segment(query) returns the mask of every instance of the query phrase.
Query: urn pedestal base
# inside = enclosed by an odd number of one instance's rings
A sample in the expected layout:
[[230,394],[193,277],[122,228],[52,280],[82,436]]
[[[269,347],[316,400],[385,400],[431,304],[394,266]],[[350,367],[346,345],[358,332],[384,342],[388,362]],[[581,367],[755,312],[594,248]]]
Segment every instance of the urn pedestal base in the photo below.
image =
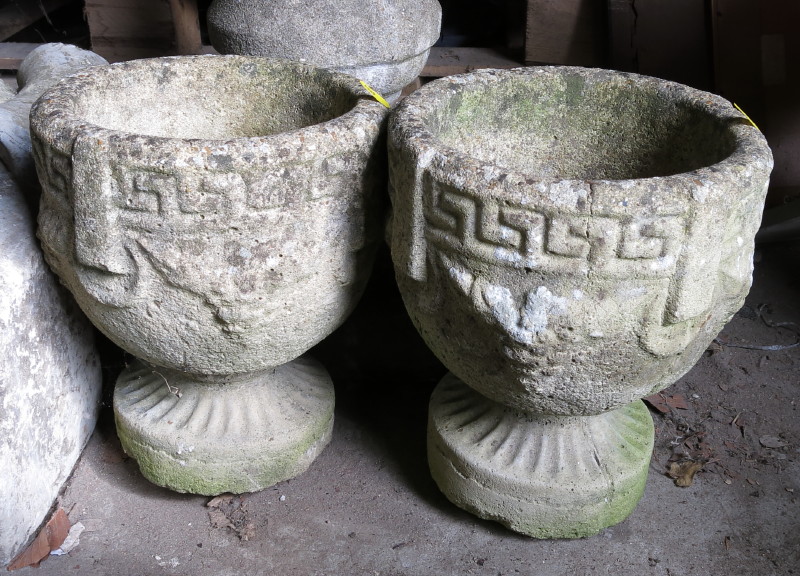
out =
[[654,428],[651,416],[641,401],[596,416],[558,416],[523,413],[483,397],[449,373],[438,385],[431,398],[428,435],[428,455],[431,472],[440,489],[456,505],[480,517],[497,521],[518,532],[537,538],[576,538],[589,536],[626,518],[633,510],[643,494],[653,447]]
[[327,371],[316,361],[302,357],[276,368],[251,374],[221,377],[190,375],[136,361],[126,368],[118,379],[114,394],[114,410],[118,433],[124,450],[137,461],[144,476],[153,483],[181,492],[209,495],[258,491],[302,473],[330,441],[334,414],[334,389]]

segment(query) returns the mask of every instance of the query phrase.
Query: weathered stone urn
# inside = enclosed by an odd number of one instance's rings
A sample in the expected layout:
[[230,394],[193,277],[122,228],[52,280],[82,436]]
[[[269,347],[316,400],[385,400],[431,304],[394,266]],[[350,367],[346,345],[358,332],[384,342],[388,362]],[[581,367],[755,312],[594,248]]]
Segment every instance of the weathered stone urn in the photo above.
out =
[[211,43],[222,53],[246,54],[302,61],[347,73],[365,81],[390,101],[398,99],[401,89],[414,80],[425,65],[431,46],[438,40],[441,24],[441,7],[437,0],[316,0],[312,2],[297,0],[214,0],[209,8],[207,18]]
[[389,147],[393,220],[390,234],[397,279],[410,316],[427,343],[451,371],[436,388],[430,403],[428,453],[431,472],[442,491],[457,505],[523,533],[542,538],[587,536],[624,519],[641,499],[654,440],[652,418],[639,398],[663,389],[688,371],[743,301],[751,282],[753,244],[772,165],[771,153],[762,135],[727,100],[674,83],[625,73],[565,67],[539,68],[485,71],[433,81],[402,101],[390,118]]
[[113,406],[122,445],[152,482],[174,489],[201,494],[255,491],[303,472],[329,441],[333,421],[334,391],[326,371],[312,359],[299,356],[339,326],[355,305],[368,276],[381,225],[380,200],[385,170],[381,141],[386,110],[349,76],[297,63],[246,57],[198,56],[135,61],[79,72],[42,96],[30,113],[37,169],[43,186],[39,234],[47,259],[90,318],[112,340],[138,358],[118,377]]

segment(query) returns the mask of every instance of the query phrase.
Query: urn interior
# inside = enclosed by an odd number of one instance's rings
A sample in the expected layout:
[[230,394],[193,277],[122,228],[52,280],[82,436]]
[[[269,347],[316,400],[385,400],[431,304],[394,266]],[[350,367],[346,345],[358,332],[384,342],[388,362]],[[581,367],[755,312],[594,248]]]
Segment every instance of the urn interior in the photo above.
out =
[[148,74],[108,74],[103,80],[103,85],[82,92],[74,101],[73,114],[84,121],[102,128],[139,135],[183,139],[219,140],[256,137],[282,133],[325,122],[343,115],[355,106],[357,98],[350,87],[331,82],[327,73],[318,70],[287,67],[256,66],[253,62],[242,63],[233,75],[227,62],[207,59],[205,68],[194,65],[191,60],[167,60],[158,71],[148,70]]
[[634,82],[622,75],[610,77],[601,82],[591,82],[579,71],[555,76],[551,74],[529,75],[515,81],[471,85],[439,99],[437,109],[425,119],[426,128],[440,144],[502,169],[533,175],[538,179],[611,180],[634,179],[679,174],[717,163],[733,152],[736,141],[727,124],[704,108],[702,102],[683,97],[669,85]]

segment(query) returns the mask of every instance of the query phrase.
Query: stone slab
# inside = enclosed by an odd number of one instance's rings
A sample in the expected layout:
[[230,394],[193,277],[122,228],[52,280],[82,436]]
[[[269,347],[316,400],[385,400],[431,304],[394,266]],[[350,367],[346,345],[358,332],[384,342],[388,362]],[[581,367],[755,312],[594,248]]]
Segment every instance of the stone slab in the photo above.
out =
[[62,485],[68,477],[95,425],[99,404],[101,385],[100,363],[93,344],[93,329],[65,290],[57,282],[44,261],[35,238],[34,226],[22,192],[4,168],[0,165],[0,360],[0,495],[0,564],[6,564],[20,550],[46,517]]
[[[62,78],[88,66],[107,64],[105,60],[96,54],[71,45],[57,44],[44,44],[30,53],[21,64],[17,76],[19,91],[15,96],[0,104],[0,159],[8,168],[16,180],[26,187],[33,188],[38,186],[32,157],[28,118],[31,105],[46,90]],[[0,102],[5,100],[0,92]]]
[[64,76],[88,65],[105,63],[99,56],[72,46],[49,44],[34,50],[21,66],[18,77],[19,92],[0,91],[0,158],[9,169],[0,164],[0,360],[0,495],[0,563],[6,564],[21,550],[48,514],[59,491],[71,472],[96,423],[102,382],[99,358],[94,346],[94,330],[66,290],[62,288],[45,263],[36,236],[36,228],[25,193],[38,193],[38,185],[33,167],[28,122],[29,105],[47,88]]

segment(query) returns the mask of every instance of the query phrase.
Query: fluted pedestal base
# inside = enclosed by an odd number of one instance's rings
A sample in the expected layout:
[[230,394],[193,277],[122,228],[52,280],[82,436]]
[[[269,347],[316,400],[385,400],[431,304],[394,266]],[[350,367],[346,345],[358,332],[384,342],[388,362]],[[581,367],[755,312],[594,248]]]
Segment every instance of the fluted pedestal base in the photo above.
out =
[[643,493],[653,446],[654,429],[651,416],[642,401],[597,416],[551,416],[521,413],[488,400],[449,373],[438,385],[431,398],[428,437],[428,457],[432,474],[441,491],[456,505],[480,517],[497,521],[518,532],[538,538],[575,538],[588,536],[623,520],[632,512]]
[[118,379],[114,395],[114,410],[118,433],[124,450],[137,461],[144,476],[154,483],[177,491],[208,495],[257,491],[302,473],[330,441],[333,423],[334,389],[326,370],[316,361],[302,357],[271,370],[233,377],[199,377],[157,367],[138,361],[126,368]]

